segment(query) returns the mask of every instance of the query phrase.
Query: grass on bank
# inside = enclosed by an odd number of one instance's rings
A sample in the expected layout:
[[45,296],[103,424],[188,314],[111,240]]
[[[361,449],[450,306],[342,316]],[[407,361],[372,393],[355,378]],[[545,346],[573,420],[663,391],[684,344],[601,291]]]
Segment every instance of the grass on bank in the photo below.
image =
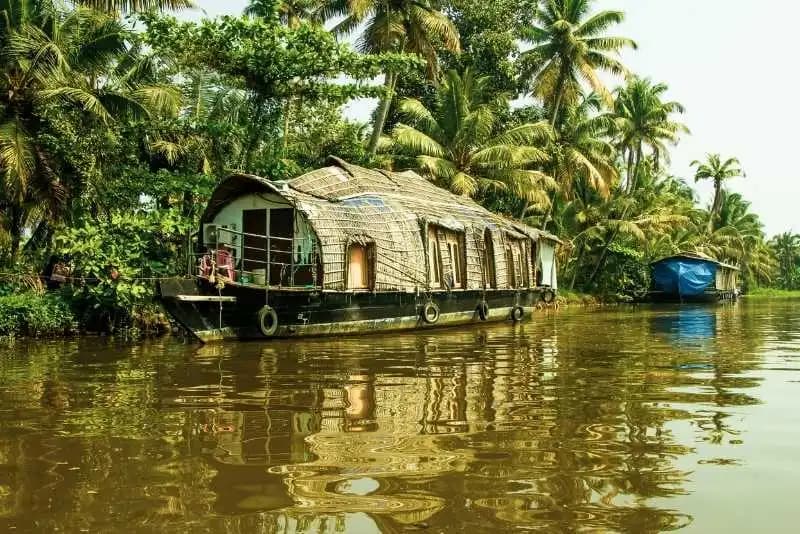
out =
[[601,304],[603,301],[598,296],[574,291],[559,289],[557,298],[560,305],[594,305]]
[[113,313],[98,307],[87,307],[69,297],[65,291],[41,292],[33,290],[28,290],[0,296],[0,339],[9,339],[23,337],[48,338],[56,338],[85,333],[121,335],[128,338],[136,338],[163,334],[169,331],[170,324],[163,309],[157,303],[149,302],[139,304],[121,314]]
[[754,288],[746,293],[744,296],[750,299],[800,299],[800,290],[789,290],[774,288]]

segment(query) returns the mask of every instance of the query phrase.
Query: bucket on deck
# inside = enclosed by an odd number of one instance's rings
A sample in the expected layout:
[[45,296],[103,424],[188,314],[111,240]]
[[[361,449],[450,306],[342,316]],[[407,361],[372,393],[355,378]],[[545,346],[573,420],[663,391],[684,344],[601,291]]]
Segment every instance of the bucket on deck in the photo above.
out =
[[254,269],[252,273],[252,280],[253,284],[258,285],[266,285],[266,269]]

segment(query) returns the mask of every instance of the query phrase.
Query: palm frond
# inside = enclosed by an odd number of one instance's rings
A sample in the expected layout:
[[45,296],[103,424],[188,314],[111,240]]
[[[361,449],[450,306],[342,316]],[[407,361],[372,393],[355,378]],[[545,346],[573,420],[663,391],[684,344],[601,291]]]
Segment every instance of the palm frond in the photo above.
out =
[[113,0],[74,0],[76,4],[92,8],[93,9],[110,13],[129,13],[144,12],[153,10],[166,11],[173,11],[193,7],[195,5],[189,0],[123,0],[119,1]]
[[445,149],[435,140],[426,134],[410,126],[402,124],[398,124],[392,132],[392,138],[397,146],[403,150],[412,153],[436,157],[441,157],[445,155]]
[[20,121],[12,119],[0,125],[0,171],[4,171],[5,187],[13,196],[20,198],[24,195],[35,166],[35,150],[30,135],[23,126]]
[[105,123],[111,120],[111,116],[106,107],[96,95],[84,88],[66,85],[61,85],[51,89],[45,89],[40,91],[36,97],[44,101],[55,99],[60,99],[81,106],[83,110],[95,116]]

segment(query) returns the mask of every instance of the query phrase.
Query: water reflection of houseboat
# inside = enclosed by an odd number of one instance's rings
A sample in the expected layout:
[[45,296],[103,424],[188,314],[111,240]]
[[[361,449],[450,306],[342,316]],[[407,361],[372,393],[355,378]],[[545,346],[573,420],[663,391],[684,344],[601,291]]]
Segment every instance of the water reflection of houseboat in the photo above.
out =
[[202,219],[197,249],[196,271],[191,278],[162,281],[159,291],[166,307],[177,320],[203,341],[230,338],[268,338],[394,330],[488,321],[519,320],[532,313],[537,303],[555,298],[556,282],[555,250],[558,241],[554,236],[489,212],[468,198],[453,195],[411,172],[399,173],[365,169],[334,159],[334,164],[288,181],[273,181],[249,175],[235,175],[222,182],[212,195]]
[[673,313],[660,313],[652,317],[651,324],[653,333],[666,335],[671,342],[680,346],[696,346],[701,347],[715,338],[717,329],[715,308],[699,305],[677,307]]
[[657,302],[715,302],[723,300],[735,300],[738,295],[737,281],[739,269],[734,266],[723,263],[705,255],[685,253],[661,259],[651,264],[653,285],[652,289],[648,295],[651,300]]

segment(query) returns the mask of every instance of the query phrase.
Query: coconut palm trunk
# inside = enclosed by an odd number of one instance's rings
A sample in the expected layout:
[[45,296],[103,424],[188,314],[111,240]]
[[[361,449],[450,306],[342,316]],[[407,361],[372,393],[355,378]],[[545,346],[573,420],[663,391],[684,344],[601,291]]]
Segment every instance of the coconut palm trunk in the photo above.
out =
[[565,87],[567,77],[567,73],[562,70],[560,74],[555,88],[553,109],[551,119],[551,126],[555,131],[555,128],[558,118],[559,111],[563,101],[563,94]]
[[387,72],[385,76],[384,87],[385,93],[381,99],[377,112],[368,148],[368,153],[371,158],[376,154],[378,144],[384,128],[388,114],[393,98],[397,80],[397,73]]
[[22,210],[18,207],[15,206],[10,209],[10,224],[9,226],[11,237],[9,256],[10,264],[15,265],[17,261],[21,243],[22,229]]
[[290,133],[292,113],[292,109],[295,102],[295,97],[291,95],[287,97],[284,110],[282,153],[284,158],[288,158],[288,152],[290,137]]
[[580,266],[583,259],[584,254],[586,247],[581,244],[579,247],[578,254],[576,260],[572,278],[569,287],[570,291],[574,290],[575,285],[580,271]]
[[641,166],[641,162],[643,155],[643,149],[642,144],[643,143],[639,142],[635,155],[635,161],[633,169],[633,175],[629,177],[629,189],[628,193],[631,194],[635,193],[635,192],[638,187],[638,179]]
[[721,207],[721,181],[718,177],[714,181],[714,187],[715,189],[714,198],[710,215],[707,230],[710,235],[714,230],[714,224],[719,214]]
[[[601,254],[589,279],[586,285],[590,286],[595,280],[605,263],[610,247],[620,233],[619,226],[613,231],[611,236],[604,244]],[[620,221],[625,221],[631,205],[628,205],[623,211],[620,218]]]
[[629,191],[631,187],[631,182],[633,177],[634,159],[634,153],[632,149],[627,149],[627,171],[626,178],[627,176],[627,181],[624,188],[625,192]]
[[[556,124],[558,120],[559,111],[563,101],[563,92],[565,88],[567,74],[563,70],[559,76],[556,86],[555,96],[550,124],[556,136],[558,133],[556,129]],[[542,230],[546,230],[547,226],[552,218],[554,204],[557,191],[554,191],[550,198],[550,204],[544,218],[542,225]],[[522,220],[528,208],[529,203],[526,201],[519,220]]]

